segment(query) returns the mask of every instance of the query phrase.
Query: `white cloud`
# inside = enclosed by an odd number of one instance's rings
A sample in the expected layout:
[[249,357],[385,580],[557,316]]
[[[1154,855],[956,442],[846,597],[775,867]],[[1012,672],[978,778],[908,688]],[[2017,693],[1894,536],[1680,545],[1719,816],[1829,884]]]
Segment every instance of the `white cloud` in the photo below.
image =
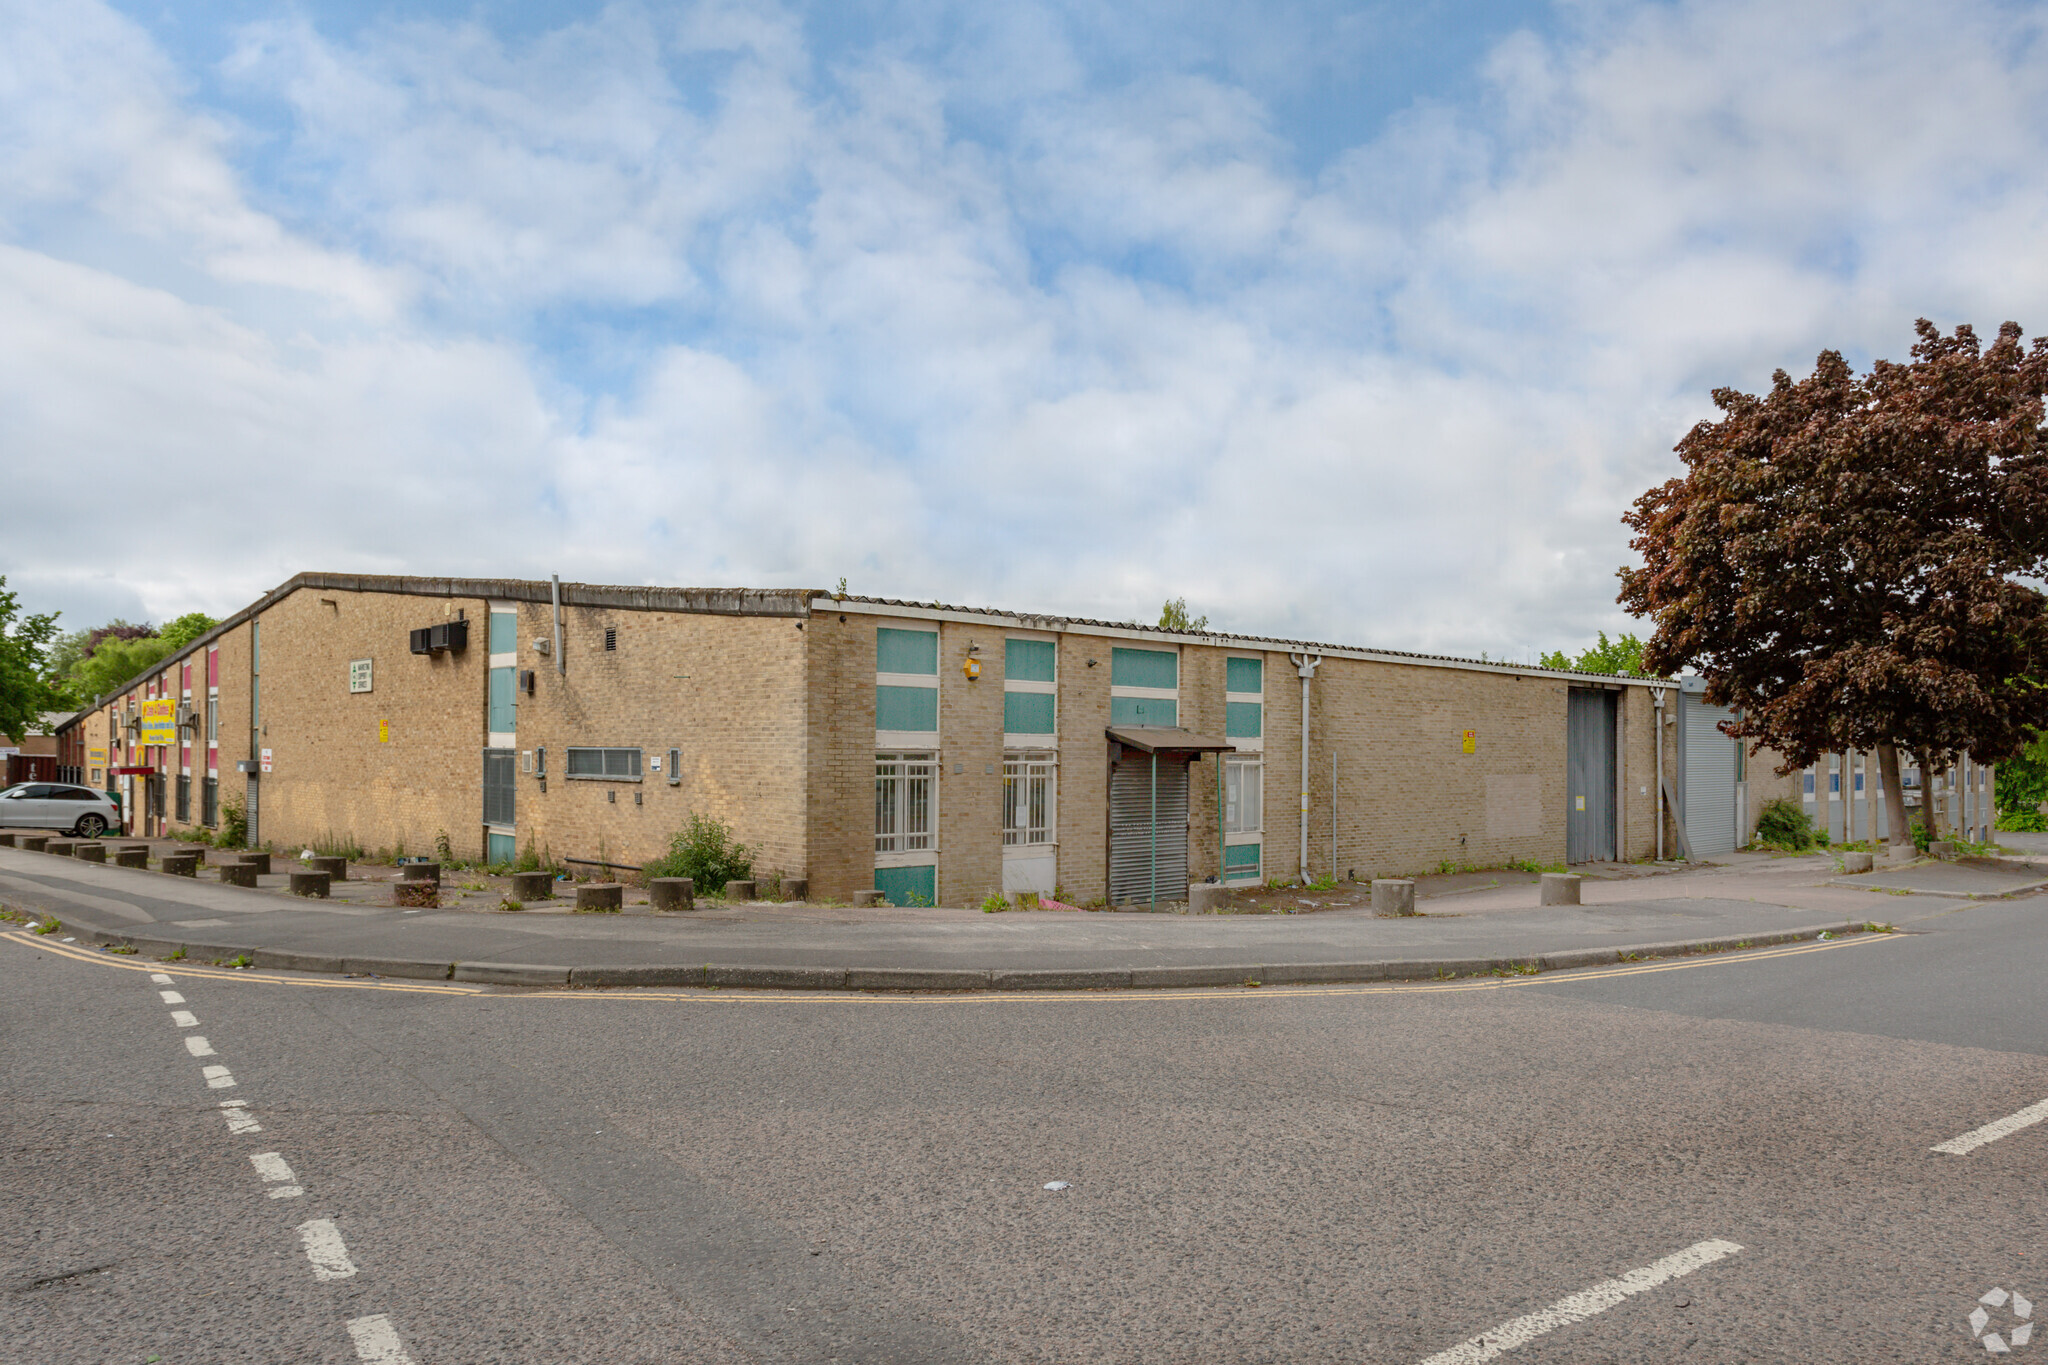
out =
[[1474,103],[1419,103],[1313,174],[1294,165],[1293,135],[1216,59],[1096,76],[1055,12],[1028,4],[976,22],[971,51],[882,43],[820,56],[789,17],[756,6],[706,5],[674,15],[620,5],[516,43],[473,23],[372,25],[344,42],[293,19],[242,30],[223,78],[290,115],[258,128],[212,110],[136,25],[86,4],[8,16],[0,54],[0,294],[0,412],[13,505],[0,572],[57,584],[89,535],[92,573],[73,575],[81,611],[134,594],[155,614],[233,607],[299,568],[537,573],[636,581],[829,584],[845,573],[857,591],[1128,617],[1180,593],[1225,627],[1450,651],[1528,652],[1612,630],[1622,506],[1673,467],[1669,451],[1720,382],[1753,388],[1825,347],[1896,355],[1912,319],[2043,322],[2048,88],[2033,14],[1989,5],[1761,4],[1580,7],[1562,33],[1517,35],[1493,50]]

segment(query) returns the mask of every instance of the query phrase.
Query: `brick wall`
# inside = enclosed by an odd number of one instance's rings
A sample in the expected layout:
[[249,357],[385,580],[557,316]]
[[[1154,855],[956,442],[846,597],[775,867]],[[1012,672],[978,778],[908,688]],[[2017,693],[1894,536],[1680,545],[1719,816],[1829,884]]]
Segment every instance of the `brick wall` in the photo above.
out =
[[1067,633],[1059,636],[1057,722],[1060,731],[1058,813],[1058,884],[1072,903],[1083,903],[1107,892],[1109,744],[1104,733],[1110,719],[1110,640]]
[[806,627],[808,682],[805,707],[807,742],[806,788],[808,793],[806,835],[811,894],[818,899],[850,900],[855,892],[873,887],[876,634],[872,616],[815,612]]
[[[942,904],[971,906],[1002,890],[1001,801],[1002,797],[1005,631],[996,624],[983,625],[948,622],[941,624],[938,655],[940,719],[943,761],[939,784],[939,897]],[[970,682],[963,670],[971,647],[978,647],[981,677]]]

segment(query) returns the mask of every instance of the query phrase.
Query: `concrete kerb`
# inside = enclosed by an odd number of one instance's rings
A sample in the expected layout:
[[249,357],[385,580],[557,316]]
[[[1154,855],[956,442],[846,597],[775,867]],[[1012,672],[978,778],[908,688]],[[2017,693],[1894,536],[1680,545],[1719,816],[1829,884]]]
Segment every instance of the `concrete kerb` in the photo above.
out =
[[281,950],[178,941],[65,925],[77,938],[97,946],[127,946],[160,960],[182,947],[194,966],[246,956],[260,969],[535,987],[712,988],[788,991],[940,992],[1097,991],[1447,980],[1565,971],[1817,940],[1824,934],[1858,934],[1866,931],[1863,921],[1846,921],[1771,932],[1605,948],[1583,948],[1524,957],[1102,969],[982,970],[690,965],[681,964],[564,966],[340,957]]

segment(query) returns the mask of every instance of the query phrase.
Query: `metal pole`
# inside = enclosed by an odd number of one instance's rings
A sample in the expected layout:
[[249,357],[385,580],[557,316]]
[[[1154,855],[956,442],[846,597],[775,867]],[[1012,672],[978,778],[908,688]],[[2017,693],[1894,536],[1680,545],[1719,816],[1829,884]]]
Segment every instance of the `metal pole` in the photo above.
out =
[[1218,884],[1222,885],[1227,881],[1226,824],[1225,801],[1225,760],[1223,754],[1219,753],[1215,756],[1217,771],[1217,810],[1219,843]]
[[1157,801],[1158,755],[1155,749],[1151,756],[1150,801],[1151,807],[1150,830],[1150,903],[1153,910],[1157,908]]
[[1307,884],[1308,821],[1310,806],[1309,783],[1310,685],[1316,669],[1322,660],[1320,655],[1290,653],[1289,657],[1295,664],[1301,681],[1299,826],[1298,877],[1303,884]]
[[1338,860],[1338,843],[1337,824],[1338,808],[1337,785],[1337,760],[1333,743],[1331,755],[1331,814],[1332,818],[1330,842],[1331,850],[1330,863],[1331,879],[1335,881],[1335,870]]

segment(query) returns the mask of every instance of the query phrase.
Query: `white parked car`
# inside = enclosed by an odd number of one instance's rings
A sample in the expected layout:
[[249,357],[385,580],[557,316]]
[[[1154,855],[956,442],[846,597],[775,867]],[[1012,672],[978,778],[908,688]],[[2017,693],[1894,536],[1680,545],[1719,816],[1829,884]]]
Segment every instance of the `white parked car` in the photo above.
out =
[[119,806],[103,792],[71,783],[23,783],[0,792],[0,828],[50,829],[83,838],[95,838],[120,822]]

